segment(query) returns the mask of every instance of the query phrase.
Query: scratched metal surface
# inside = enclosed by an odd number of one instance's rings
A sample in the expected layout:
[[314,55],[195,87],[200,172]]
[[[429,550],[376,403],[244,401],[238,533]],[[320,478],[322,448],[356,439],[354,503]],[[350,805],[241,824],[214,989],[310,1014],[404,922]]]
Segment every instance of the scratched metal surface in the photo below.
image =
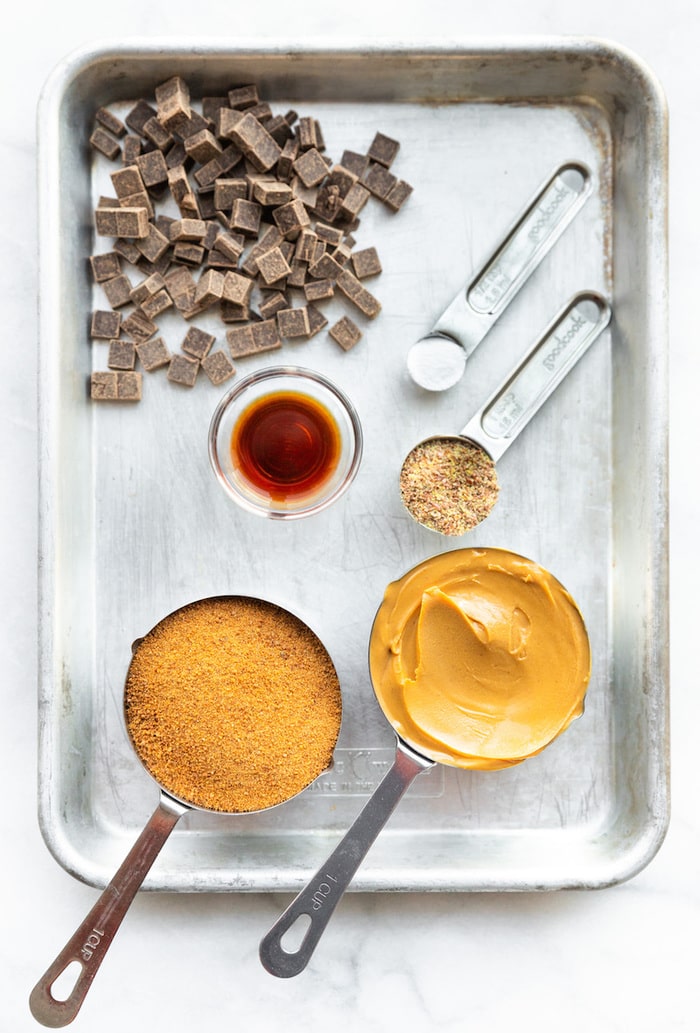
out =
[[[298,890],[352,821],[393,756],[393,734],[379,712],[368,677],[366,657],[369,629],[386,584],[432,553],[462,546],[497,546],[520,552],[550,568],[578,600],[590,632],[594,661],[585,715],[543,754],[506,772],[470,773],[439,767],[417,780],[360,869],[353,890],[484,890],[602,886],[631,876],[655,854],[667,823],[666,364],[666,111],[652,76],[632,58],[600,42],[545,39],[513,43],[504,40],[410,47],[358,43],[330,51],[320,45],[135,44],[114,50],[88,49],[67,59],[46,86],[39,111],[41,255],[40,821],[48,846],[65,869],[98,886],[109,879],[156,803],[157,790],[128,746],[121,715],[121,693],[132,641],[178,605],[209,594],[247,593],[275,600],[301,615],[323,639],[339,670],[344,696],[343,726],[334,768],[298,799],[264,814],[232,817],[191,812],[180,823],[144,885],[163,890]],[[384,308],[352,353],[341,353],[325,333],[259,360],[240,361],[239,372],[283,361],[316,368],[341,384],[360,410],[366,452],[358,478],[342,501],[312,520],[272,523],[237,510],[223,494],[207,464],[208,422],[221,391],[202,380],[191,393],[146,374],[145,399],[137,408],[89,404],[84,387],[91,367],[105,368],[104,346],[88,341],[88,313],[105,302],[86,272],[87,255],[108,245],[92,236],[92,207],[109,186],[107,163],[90,155],[86,142],[98,104],[128,104],[177,71],[190,81],[194,98],[254,80],[276,111],[292,107],[321,120],[329,155],[367,148],[377,128],[402,142],[394,171],[416,188],[402,212],[393,216],[371,201],[363,213],[357,246],[377,245],[385,271],[372,285]],[[444,539],[414,524],[401,507],[396,480],[404,454],[425,434],[458,431],[569,298],[582,288],[600,291],[613,303],[613,323],[499,463],[502,496],[488,520],[463,539]],[[594,189],[582,211],[469,360],[461,384],[441,395],[422,392],[406,376],[405,355],[484,261],[541,182],[564,160],[583,161],[594,173]],[[175,347],[185,329],[163,318],[162,332]],[[347,310],[335,299],[325,310],[331,320]],[[199,320],[223,338],[223,325]]]

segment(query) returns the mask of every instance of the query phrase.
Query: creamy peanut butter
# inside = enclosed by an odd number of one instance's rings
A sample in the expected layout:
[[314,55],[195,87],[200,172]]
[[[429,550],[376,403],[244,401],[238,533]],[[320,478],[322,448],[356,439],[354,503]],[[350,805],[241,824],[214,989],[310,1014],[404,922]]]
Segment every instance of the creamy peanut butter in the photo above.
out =
[[372,629],[369,658],[372,681],[381,708],[400,736],[425,756],[456,767],[487,770],[508,767],[540,752],[581,713],[590,673],[590,647],[583,619],[572,597],[548,571],[532,561],[501,549],[462,549],[441,554],[421,563],[387,588]]

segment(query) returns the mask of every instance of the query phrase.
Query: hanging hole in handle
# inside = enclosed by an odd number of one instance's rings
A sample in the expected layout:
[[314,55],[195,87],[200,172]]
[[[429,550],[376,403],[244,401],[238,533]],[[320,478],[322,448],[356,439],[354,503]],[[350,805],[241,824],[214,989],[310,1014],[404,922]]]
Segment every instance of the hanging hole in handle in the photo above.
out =
[[54,1001],[58,1003],[64,1003],[70,998],[76,987],[78,981],[83,971],[83,965],[77,959],[70,962],[56,978],[49,988],[49,992]]
[[303,945],[312,923],[311,915],[302,912],[293,922],[280,939],[280,947],[287,954],[297,954]]

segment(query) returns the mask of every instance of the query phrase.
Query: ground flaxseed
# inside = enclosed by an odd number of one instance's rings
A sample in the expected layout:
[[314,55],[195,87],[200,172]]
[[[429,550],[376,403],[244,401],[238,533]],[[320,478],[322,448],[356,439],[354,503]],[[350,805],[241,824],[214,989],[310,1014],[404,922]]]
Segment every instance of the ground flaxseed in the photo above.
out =
[[400,490],[403,503],[414,518],[423,525],[442,534],[454,536],[461,535],[472,529],[488,516],[497,499],[499,489],[495,465],[484,449],[466,439],[446,437],[430,439],[419,444],[406,457],[400,473]]
[[125,692],[125,713],[128,730],[137,753],[158,784],[181,800],[206,809],[233,813],[257,810],[285,801],[309,785],[330,764],[341,721],[341,694],[334,666],[321,642],[303,622],[275,604],[244,597],[222,597],[196,602],[166,617],[138,644],[129,667]]

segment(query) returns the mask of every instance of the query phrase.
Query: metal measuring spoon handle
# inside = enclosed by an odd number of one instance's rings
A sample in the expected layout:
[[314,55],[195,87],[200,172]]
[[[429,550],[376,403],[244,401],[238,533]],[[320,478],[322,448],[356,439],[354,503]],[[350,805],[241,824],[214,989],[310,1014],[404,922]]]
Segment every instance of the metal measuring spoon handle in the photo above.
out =
[[[83,922],[35,986],[30,996],[30,1011],[39,1023],[52,1028],[64,1027],[75,1018],[111,943],[130,905],[162,847],[178,820],[189,808],[162,794],[157,808],[117,872]],[[76,963],[81,967],[69,995],[59,1000],[52,992],[55,983],[70,966]]]
[[556,169],[540,188],[509,230],[503,241],[472,282],[460,291],[426,336],[413,345],[407,357],[408,373],[418,385],[428,390],[440,391],[453,386],[461,377],[468,358],[583,205],[593,188],[591,171],[581,162],[567,162]]
[[586,291],[575,295],[557,315],[522,362],[506,379],[504,383],[474,415],[461,431],[460,435],[481,446],[494,461],[498,460],[571,369],[608,325],[612,314],[610,305],[604,297],[592,291]]
[[[335,909],[368,851],[409,786],[420,773],[433,766],[434,762],[413,751],[408,745],[398,740],[394,763],[338,846],[261,941],[260,958],[263,965],[271,974],[281,977],[289,977],[299,974],[307,965]],[[285,948],[281,941],[297,922],[306,917],[308,925],[305,935],[297,948]]]

